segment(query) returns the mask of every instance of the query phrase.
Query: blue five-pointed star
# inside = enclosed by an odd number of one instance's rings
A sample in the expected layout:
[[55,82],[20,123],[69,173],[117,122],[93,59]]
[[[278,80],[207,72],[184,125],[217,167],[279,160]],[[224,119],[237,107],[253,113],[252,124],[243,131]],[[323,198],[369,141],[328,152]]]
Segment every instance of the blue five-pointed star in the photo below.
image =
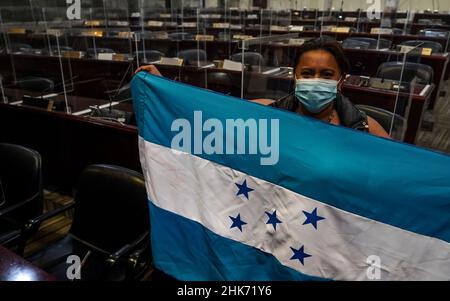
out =
[[290,247],[294,254],[290,259],[293,260],[297,259],[302,263],[300,264],[304,265],[304,259],[308,257],[312,257],[313,256],[304,252],[304,246],[301,246],[301,248],[297,250],[292,247]]
[[244,182],[241,184],[235,183],[235,184],[239,189],[237,196],[241,195],[242,193],[248,200],[249,198],[248,193],[254,190],[254,189],[248,187],[245,179]]
[[230,229],[235,227],[239,228],[239,229],[242,233],[242,226],[246,224],[247,224],[247,223],[241,220],[240,215],[239,213],[235,218],[231,216],[229,216],[233,222],[230,228]]
[[268,213],[270,212],[265,212],[269,218],[269,219],[266,224],[272,224],[272,227],[273,225],[275,232],[276,230],[276,225],[279,223],[283,223],[277,218],[276,213],[276,209],[273,214]]
[[317,215],[317,208],[316,208],[310,213],[303,211],[306,217],[306,221],[302,224],[304,225],[308,224],[312,224],[317,231],[317,222],[321,220],[323,220],[326,218]]

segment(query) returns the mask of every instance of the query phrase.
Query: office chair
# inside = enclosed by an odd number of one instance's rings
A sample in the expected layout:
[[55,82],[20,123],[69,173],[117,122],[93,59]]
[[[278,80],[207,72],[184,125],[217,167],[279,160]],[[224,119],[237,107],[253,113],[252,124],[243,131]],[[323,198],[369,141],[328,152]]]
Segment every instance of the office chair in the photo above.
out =
[[396,35],[402,35],[404,34],[404,30],[399,28],[392,28],[393,34]]
[[371,46],[369,42],[362,41],[353,39],[354,38],[349,38],[345,40],[344,40],[342,44],[343,48],[358,49],[370,49],[370,45]]
[[343,41],[343,47],[345,48],[366,49],[377,49],[378,45],[379,49],[383,49],[390,48],[392,44],[392,42],[388,40],[384,39],[379,39],[379,42],[377,39],[361,37],[351,37],[353,38],[348,38]]
[[169,33],[168,36],[170,40],[178,41],[185,40],[191,40],[193,39],[193,35],[191,33],[185,32],[175,32],[173,33]]
[[[0,244],[10,247],[19,245],[18,253],[22,253],[24,245],[19,243],[21,230],[29,219],[34,218],[42,214],[43,206],[42,167],[41,157],[39,153],[29,148],[12,144],[0,143]],[[29,229],[30,233],[35,233],[39,224],[35,227]]]
[[[31,225],[44,221],[70,209],[74,208],[73,221],[69,232],[64,238],[32,255],[27,260],[50,273],[60,280],[67,280],[66,273],[67,267],[66,260],[69,255],[77,255],[84,264],[81,270],[81,280],[122,280],[139,278],[149,266],[151,262],[149,214],[146,190],[143,176],[136,172],[122,167],[110,165],[90,165],[80,175],[74,202],[30,221]],[[133,255],[133,260],[140,260],[139,264],[133,263],[133,268],[130,269],[128,258]],[[134,270],[135,266],[140,266],[140,270]],[[136,257],[135,251],[141,252]],[[30,237],[26,232],[25,239]]]
[[196,65],[196,62],[201,61],[206,61],[207,59],[207,54],[205,50],[199,49],[186,49],[188,50],[183,50],[178,52],[176,56],[184,60],[184,64],[187,65]]
[[13,52],[29,52],[33,50],[32,46],[27,44],[21,43],[11,43],[10,47],[10,51]]
[[[259,65],[263,65],[263,57],[260,53],[254,52],[245,52],[244,55],[244,64],[247,65],[251,65],[255,66]],[[231,56],[231,60],[237,62],[242,62],[242,52],[238,52],[240,53],[236,53]]]
[[[64,46],[60,45],[59,48],[61,53],[65,51],[73,51],[74,49],[72,47],[68,46]],[[56,54],[58,53],[58,46],[56,45],[50,45],[50,48],[53,53]],[[43,52],[47,54],[50,53],[49,49],[44,49]]]
[[433,83],[433,71],[432,67],[423,64],[408,62],[407,61],[403,68],[403,62],[385,62],[378,67],[377,73],[377,77],[385,79],[395,80],[399,81],[401,76],[402,68],[403,70],[402,82],[411,82],[415,78],[417,78],[417,82],[424,85]]
[[238,96],[239,94],[239,87],[235,85],[231,74],[223,72],[209,72],[207,75],[207,88],[214,91],[229,95]]
[[318,29],[319,28],[313,25],[303,25],[303,31],[317,31]]
[[15,85],[17,88],[29,91],[33,91],[41,93],[50,93],[54,92],[55,85],[53,81],[47,78],[34,76],[27,76],[29,77],[25,77],[18,80]]
[[442,48],[443,48],[441,44],[437,42],[432,41],[420,40],[409,40],[401,43],[398,45],[403,45],[416,47],[417,46],[421,48],[431,48],[433,53],[442,53]]
[[144,59],[148,62],[152,62],[159,61],[163,56],[164,58],[165,54],[157,50],[146,50],[144,51],[140,50],[134,53],[135,59],[137,56],[140,60],[144,60]]
[[429,37],[435,37],[448,38],[450,33],[442,30],[429,28],[430,29],[424,29],[419,31],[419,35]]
[[98,55],[100,53],[115,53],[115,51],[111,49],[107,48],[88,48],[86,52],[88,58],[96,58],[96,54]]
[[391,129],[392,120],[394,119],[394,124],[392,132],[390,137],[402,140],[401,135],[406,123],[406,119],[399,115],[389,111],[377,107],[366,105],[357,104],[356,107],[360,110],[364,112],[369,116],[376,120],[383,128],[388,134]]

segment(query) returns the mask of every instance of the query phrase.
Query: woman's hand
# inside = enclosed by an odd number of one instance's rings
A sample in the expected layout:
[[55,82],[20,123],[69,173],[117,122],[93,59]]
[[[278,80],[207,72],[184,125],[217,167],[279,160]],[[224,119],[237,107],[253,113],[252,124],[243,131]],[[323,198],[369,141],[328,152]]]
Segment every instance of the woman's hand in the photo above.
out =
[[134,74],[135,76],[138,72],[142,71],[145,71],[151,74],[158,76],[162,76],[158,69],[153,65],[145,65],[147,66],[143,66],[137,69]]

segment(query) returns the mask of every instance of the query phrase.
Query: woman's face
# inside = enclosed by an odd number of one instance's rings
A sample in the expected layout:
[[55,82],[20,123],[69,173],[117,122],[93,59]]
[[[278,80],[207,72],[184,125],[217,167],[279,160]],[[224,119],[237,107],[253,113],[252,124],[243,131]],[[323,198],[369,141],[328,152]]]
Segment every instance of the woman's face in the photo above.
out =
[[338,64],[336,60],[332,54],[327,51],[323,50],[312,50],[304,53],[301,57],[298,63],[296,70],[296,79],[305,79],[318,78],[334,80],[338,81],[341,77],[341,72]]

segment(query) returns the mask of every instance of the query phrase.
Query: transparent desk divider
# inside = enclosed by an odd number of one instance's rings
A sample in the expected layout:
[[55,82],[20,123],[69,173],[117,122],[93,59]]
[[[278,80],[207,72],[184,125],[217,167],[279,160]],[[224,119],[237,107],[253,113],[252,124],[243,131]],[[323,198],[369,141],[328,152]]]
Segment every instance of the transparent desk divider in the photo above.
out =
[[[240,49],[240,56],[239,66],[235,66],[236,69],[240,68],[241,72],[240,87],[240,97],[248,99],[261,98],[278,99],[292,93],[292,88],[293,68],[280,66],[280,64],[274,59],[277,46],[283,47],[283,43],[292,39],[298,39],[300,33],[288,33],[290,34],[275,35],[245,40],[241,42]],[[259,53],[257,49],[263,49]]]

